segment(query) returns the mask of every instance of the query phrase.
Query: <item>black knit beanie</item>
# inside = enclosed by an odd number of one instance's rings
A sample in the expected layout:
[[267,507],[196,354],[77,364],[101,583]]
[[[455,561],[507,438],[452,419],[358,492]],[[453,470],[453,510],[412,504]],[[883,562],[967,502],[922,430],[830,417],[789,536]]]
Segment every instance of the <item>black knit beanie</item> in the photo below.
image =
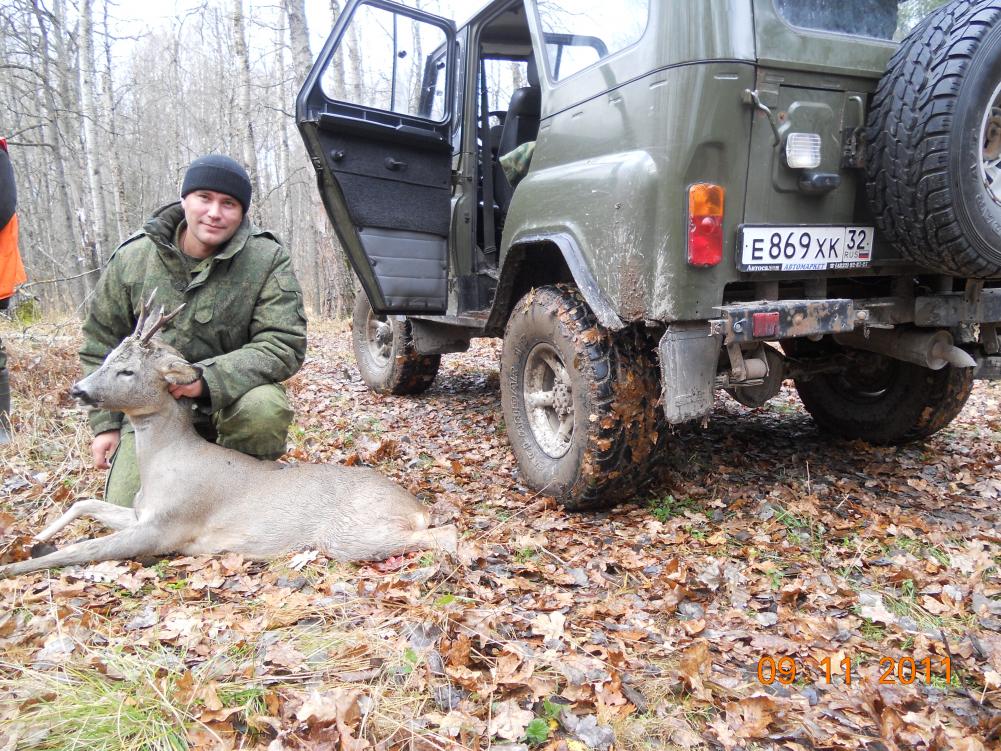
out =
[[252,187],[246,170],[236,161],[226,156],[215,154],[210,154],[196,159],[189,165],[182,184],[181,193],[182,199],[195,190],[209,190],[226,194],[233,197],[241,203],[245,214],[248,210],[252,193]]

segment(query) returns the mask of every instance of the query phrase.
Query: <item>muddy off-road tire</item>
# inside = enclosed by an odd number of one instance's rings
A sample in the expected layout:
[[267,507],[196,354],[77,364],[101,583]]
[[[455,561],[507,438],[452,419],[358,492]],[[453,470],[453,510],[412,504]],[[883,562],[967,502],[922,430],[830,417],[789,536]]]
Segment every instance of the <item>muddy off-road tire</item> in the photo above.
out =
[[877,89],[866,127],[867,195],[881,235],[905,257],[929,269],[943,273],[982,278],[1001,274],[1001,6],[994,0],[956,0],[931,13],[900,45]]
[[601,326],[576,289],[562,285],[533,289],[517,303],[506,326],[501,363],[501,396],[507,431],[522,477],[531,488],[558,499],[568,510],[601,509],[632,497],[648,481],[654,456],[666,437],[665,422],[660,406],[658,370],[652,356],[653,347],[637,329],[611,332]]
[[821,430],[848,439],[861,439],[870,443],[886,445],[901,444],[926,438],[948,425],[962,410],[971,392],[973,381],[973,369],[947,366],[937,371],[869,352],[846,350],[851,356],[852,364],[845,372],[821,374],[807,380],[794,380],[803,405]]
[[352,341],[356,362],[363,381],[374,391],[381,394],[410,395],[421,393],[431,386],[440,366],[440,355],[420,355],[414,350],[409,319],[400,321],[375,314],[365,294],[360,292],[356,298],[352,321]]

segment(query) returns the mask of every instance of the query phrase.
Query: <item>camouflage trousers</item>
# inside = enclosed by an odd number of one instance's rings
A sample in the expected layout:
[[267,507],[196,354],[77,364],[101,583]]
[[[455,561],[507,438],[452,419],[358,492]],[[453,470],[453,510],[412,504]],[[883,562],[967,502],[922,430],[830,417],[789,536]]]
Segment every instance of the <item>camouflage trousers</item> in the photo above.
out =
[[[196,427],[203,436],[221,445],[261,459],[276,459],[285,453],[287,435],[293,416],[284,387],[278,384],[265,384],[251,390],[231,405],[196,422]],[[105,487],[105,500],[116,505],[131,506],[140,486],[134,430],[127,419],[122,428],[119,446],[113,456]]]

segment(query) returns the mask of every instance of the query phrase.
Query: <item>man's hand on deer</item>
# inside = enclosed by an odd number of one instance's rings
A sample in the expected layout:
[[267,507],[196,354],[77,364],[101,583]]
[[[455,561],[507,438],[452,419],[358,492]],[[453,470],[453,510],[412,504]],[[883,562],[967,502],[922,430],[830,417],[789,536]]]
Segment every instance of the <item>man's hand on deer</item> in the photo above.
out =
[[92,455],[94,462],[94,466],[99,469],[110,469],[110,460],[119,445],[120,439],[120,430],[112,430],[99,433],[93,440],[91,446]]
[[202,396],[204,392],[204,383],[200,377],[199,379],[189,384],[172,384],[168,386],[168,391],[175,399],[184,398],[198,398]]

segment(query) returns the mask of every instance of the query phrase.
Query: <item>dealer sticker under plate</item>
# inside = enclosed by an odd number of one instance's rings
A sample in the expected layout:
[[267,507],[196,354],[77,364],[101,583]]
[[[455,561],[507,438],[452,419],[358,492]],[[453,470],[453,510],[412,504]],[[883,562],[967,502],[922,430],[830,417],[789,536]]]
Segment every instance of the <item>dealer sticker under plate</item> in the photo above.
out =
[[834,269],[852,269],[868,267],[871,262],[874,228],[863,226],[824,226],[812,225],[790,226],[770,226],[741,225],[739,229],[737,266],[740,271],[752,272],[773,271],[804,271]]

